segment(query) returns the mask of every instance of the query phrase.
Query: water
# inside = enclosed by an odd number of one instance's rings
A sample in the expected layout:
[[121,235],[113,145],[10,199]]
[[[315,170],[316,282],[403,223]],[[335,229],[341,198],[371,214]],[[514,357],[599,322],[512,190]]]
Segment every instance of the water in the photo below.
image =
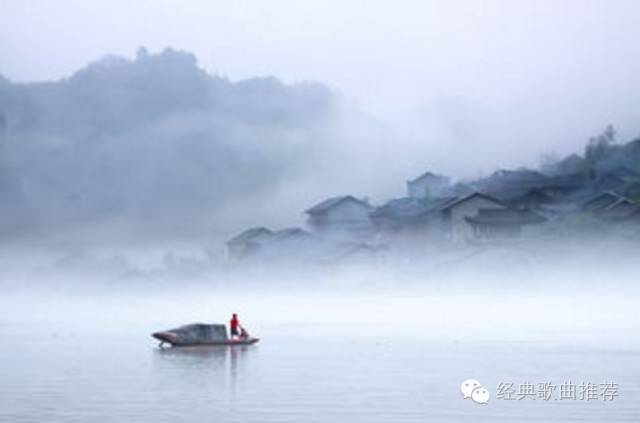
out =
[[[339,311],[322,306],[326,314],[315,321],[295,313],[280,319],[278,313],[291,297],[276,305],[273,298],[255,296],[246,302],[259,311],[252,316],[254,333],[263,340],[255,346],[236,348],[159,349],[149,332],[196,320],[210,305],[201,298],[185,298],[132,300],[77,298],[47,302],[40,299],[30,313],[4,315],[0,321],[2,344],[0,351],[0,422],[177,422],[376,422],[563,421],[638,421],[640,417],[640,349],[625,342],[599,341],[605,334],[595,329],[584,337],[508,336],[495,333],[474,337],[452,326],[441,331],[433,330],[411,310],[396,321],[370,315],[366,321],[345,321]],[[617,382],[619,396],[612,401],[558,400],[507,400],[495,398],[499,382],[561,383],[565,381]],[[487,405],[478,405],[460,395],[460,383],[467,378],[477,378],[494,396]],[[347,297],[340,304],[351,304]]]

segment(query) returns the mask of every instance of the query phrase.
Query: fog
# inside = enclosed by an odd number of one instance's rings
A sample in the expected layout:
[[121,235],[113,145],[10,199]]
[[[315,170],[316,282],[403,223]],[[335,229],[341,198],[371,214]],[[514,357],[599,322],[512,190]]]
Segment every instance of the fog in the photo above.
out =
[[[108,56],[75,73],[71,78],[57,82],[21,85],[2,80],[3,135],[3,191],[6,195],[4,229],[9,235],[39,232],[51,237],[53,228],[72,237],[75,231],[89,230],[98,240],[115,228],[114,240],[124,231],[153,238],[210,236],[223,227],[237,230],[257,219],[282,223],[287,219],[299,219],[304,206],[334,192],[332,186],[341,185],[346,190],[374,182],[378,152],[365,152],[366,159],[358,163],[357,143],[370,133],[374,142],[382,136],[362,113],[348,109],[339,95],[320,83],[309,82],[286,86],[274,77],[256,78],[235,82],[203,72],[192,54],[167,48],[155,55],[140,47],[135,60]],[[336,163],[339,156],[345,163]]]
[[[463,422],[478,411],[460,400],[459,383],[472,375],[492,390],[492,403],[480,414],[479,421],[494,421],[505,414],[518,421],[565,421],[571,417],[589,421],[634,421],[637,404],[636,358],[638,349],[635,301],[617,292],[521,295],[435,292],[431,290],[408,290],[353,292],[270,292],[240,287],[234,292],[196,288],[175,288],[169,292],[117,292],[111,287],[110,292],[75,294],[48,292],[3,295],[0,302],[3,312],[0,333],[11,346],[2,349],[3,378],[0,382],[0,416],[13,421],[30,421],[35,412],[52,420],[113,421],[134,418],[138,421],[171,421],[184,414],[197,421],[206,421],[214,414],[219,421],[278,421],[300,417],[334,421],[419,421],[436,415],[447,421]],[[611,380],[619,385],[619,397],[612,402],[502,401],[494,397],[500,381],[549,380],[559,384],[563,379],[598,381]],[[189,322],[225,322],[231,312],[237,312],[250,333],[263,339],[252,348],[160,348],[148,334]]]
[[[637,379],[640,213],[640,93],[640,3],[632,0],[502,1],[197,1],[3,1],[0,10],[0,347],[0,421],[181,421],[263,422],[306,421],[356,422],[473,421],[637,421],[640,385]],[[149,334],[194,322],[226,324],[233,312],[259,343],[245,346],[161,348]],[[499,401],[497,387],[504,381],[615,383],[620,395],[581,401]],[[460,381],[476,377],[491,393],[491,403],[482,405],[460,399]]]
[[[187,2],[179,8],[171,2],[93,2],[90,8],[78,2],[4,2],[0,21],[0,156],[1,232],[5,264],[1,272],[2,289],[20,296],[52,291],[75,295],[105,295],[152,290],[171,296],[178,286],[188,290],[213,289],[229,294],[229,285],[277,296],[291,290],[302,296],[284,301],[301,305],[295,313],[308,313],[306,294],[372,292],[361,304],[377,304],[385,293],[400,291],[397,308],[367,309],[362,315],[397,315],[399,309],[418,309],[404,290],[426,296],[435,315],[461,326],[480,310],[471,305],[486,292],[534,298],[535,307],[584,289],[590,309],[597,295],[619,289],[616,305],[633,286],[638,232],[636,225],[604,230],[593,220],[569,222],[580,227],[568,236],[489,246],[394,245],[384,260],[358,261],[330,265],[289,257],[231,264],[225,257],[223,242],[247,227],[262,225],[274,228],[304,225],[305,209],[332,195],[352,194],[378,205],[405,195],[405,182],[428,170],[466,182],[489,175],[496,169],[538,166],[542,154],[560,159],[573,153],[583,154],[591,169],[609,170],[621,165],[638,170],[638,157],[631,142],[640,132],[640,113],[635,105],[638,93],[640,6],[634,1],[500,2],[405,2],[400,6],[382,2],[324,2],[314,5],[291,2]],[[586,142],[612,123],[616,131],[597,159],[587,157]],[[497,322],[505,296],[477,300]],[[350,299],[329,320],[352,320]],[[472,310],[455,317],[459,300]],[[511,312],[527,306],[526,299],[509,305]],[[262,310],[260,319],[273,315],[276,307]],[[560,221],[549,229],[556,232],[568,223]],[[583,314],[574,321],[593,322]]]
[[[35,411],[53,420],[107,421],[137,417],[139,421],[170,421],[185,413],[200,422],[215,414],[220,421],[276,421],[319,415],[332,421],[417,421],[437,415],[447,421],[466,421],[474,409],[465,409],[459,395],[459,383],[472,375],[496,393],[494,388],[502,381],[538,380],[615,381],[621,394],[614,402],[506,402],[493,399],[480,421],[494,421],[505,414],[519,421],[563,421],[577,416],[586,421],[634,421],[639,390],[635,377],[638,348],[637,289],[637,241],[600,238],[517,247],[465,248],[428,255],[413,262],[343,266],[262,266],[231,269],[212,260],[192,245],[156,245],[153,249],[104,247],[71,251],[32,244],[3,246],[0,273],[0,331],[8,346],[0,350],[4,376],[0,382],[0,418],[30,421]],[[159,348],[150,333],[193,322],[226,323],[231,313],[239,313],[243,325],[262,341],[250,348]],[[330,399],[339,394],[340,405]]]
[[604,2],[405,2],[400,6],[384,2],[324,2],[314,5],[291,2],[242,2],[232,5],[213,2],[188,2],[178,7],[170,2],[93,2],[90,8],[74,0],[60,3],[6,1],[0,19],[0,75],[0,105],[3,118],[2,152],[3,232],[15,240],[28,234],[50,238],[121,241],[130,239],[225,238],[247,226],[262,224],[282,227],[302,223],[302,210],[331,195],[352,194],[381,202],[403,194],[405,181],[431,169],[458,178],[479,177],[497,169],[537,165],[542,154],[566,155],[581,151],[588,138],[612,123],[620,140],[631,140],[640,132],[635,77],[639,69],[637,40],[640,15],[636,1]]
[[[238,313],[249,332],[262,339],[257,352],[249,351],[244,354],[273,354],[282,358],[296,353],[310,361],[298,370],[309,373],[318,366],[331,368],[370,359],[385,351],[384,363],[392,356],[411,367],[403,352],[415,349],[426,365],[433,354],[450,351],[431,365],[446,366],[444,380],[466,371],[500,380],[500,374],[525,375],[540,372],[554,379],[574,375],[585,378],[595,374],[621,382],[628,402],[636,395],[636,386],[622,376],[625,358],[615,359],[618,354],[636,355],[640,345],[634,334],[639,330],[636,314],[639,290],[635,281],[638,268],[629,260],[610,266],[576,264],[587,256],[555,268],[535,266],[517,272],[511,267],[490,266],[491,270],[463,263],[456,272],[365,268],[324,272],[218,274],[195,278],[172,272],[114,278],[104,268],[70,272],[42,268],[28,274],[28,281],[13,273],[13,284],[4,283],[0,305],[3,311],[0,332],[15,345],[32,342],[22,348],[31,356],[35,354],[34,345],[47,345],[44,349],[53,355],[78,357],[91,374],[116,354],[144,366],[157,343],[149,334],[193,322],[226,323],[231,313]],[[456,351],[484,357],[485,362],[472,369],[450,369]],[[363,342],[365,348],[356,359],[349,350]],[[184,358],[216,353],[206,351],[190,353],[186,350]],[[50,359],[33,357],[32,364],[37,367]],[[582,362],[592,360],[591,353],[599,356],[597,363],[587,366]],[[259,380],[250,382],[252,389],[265,389]],[[577,370],[563,360],[568,357],[575,357]],[[325,351],[316,359],[311,359],[310,350]],[[377,378],[389,364],[378,363]],[[182,376],[187,368],[178,367],[177,374]],[[354,375],[356,385],[365,378]],[[616,403],[613,413],[623,412]],[[15,357],[15,363],[22,363],[25,358]],[[338,358],[330,353],[339,347]],[[13,386],[26,386],[24,379]],[[284,408],[295,407],[297,400]],[[287,366],[299,366],[293,360]],[[494,264],[504,261],[504,254]]]
[[[275,76],[287,83],[311,80],[323,81],[395,131],[383,141],[394,152],[388,162],[400,161],[409,174],[418,173],[426,166],[442,172],[471,176],[494,169],[535,163],[541,153],[554,150],[564,155],[578,148],[587,138],[610,122],[618,128],[623,139],[631,139],[640,132],[634,100],[639,94],[635,78],[639,67],[637,42],[640,12],[636,1],[520,1],[516,3],[503,1],[408,1],[399,5],[392,2],[330,1],[317,3],[246,1],[233,3],[202,1],[182,2],[179,7],[170,1],[92,2],[91,8],[78,1],[49,2],[4,1],[0,25],[1,73],[15,81],[43,81],[67,77],[90,62],[108,53],[133,58],[135,48],[141,44],[155,52],[169,46],[193,52],[208,72],[227,76],[233,81],[260,76]],[[457,161],[447,160],[455,152]],[[369,142],[363,139],[361,151]]]

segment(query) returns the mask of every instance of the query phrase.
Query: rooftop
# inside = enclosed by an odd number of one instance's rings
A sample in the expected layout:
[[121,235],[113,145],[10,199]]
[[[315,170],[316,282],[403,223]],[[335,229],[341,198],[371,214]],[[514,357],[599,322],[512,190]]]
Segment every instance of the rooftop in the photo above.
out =
[[529,210],[520,210],[509,208],[502,209],[479,209],[476,216],[465,218],[468,222],[478,224],[529,224],[545,222],[548,219]]
[[425,179],[435,179],[444,181],[450,179],[446,177],[441,175],[439,175],[428,171],[413,179],[408,181],[409,184],[417,183]]
[[365,201],[358,199],[351,195],[346,195],[344,196],[340,196],[329,198],[317,204],[306,211],[306,213],[312,215],[321,214],[326,212],[330,209],[346,201],[350,201],[355,202],[367,208],[371,208],[371,206]]
[[491,201],[501,206],[506,207],[503,203],[494,197],[490,195],[479,192],[475,192],[468,195],[461,197],[454,198],[449,201],[444,202],[433,210],[443,211],[459,205],[474,198],[483,198],[489,201]]
[[245,230],[236,236],[230,239],[227,243],[228,245],[241,244],[264,238],[268,237],[274,234],[274,232],[264,227],[256,227]]
[[629,199],[620,195],[613,191],[607,191],[596,195],[590,198],[582,204],[582,209],[588,211],[595,211],[605,209],[611,206],[617,202],[621,200],[625,200],[631,202]]

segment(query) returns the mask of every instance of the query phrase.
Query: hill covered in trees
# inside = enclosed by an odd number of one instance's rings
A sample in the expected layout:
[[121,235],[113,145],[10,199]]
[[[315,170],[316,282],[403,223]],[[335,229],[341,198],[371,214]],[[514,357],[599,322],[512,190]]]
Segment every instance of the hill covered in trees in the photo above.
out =
[[68,225],[96,225],[109,221],[121,221],[160,232],[197,230],[223,205],[266,190],[280,182],[309,156],[316,145],[329,136],[336,110],[337,98],[327,87],[318,83],[287,85],[272,77],[250,79],[237,82],[209,74],[199,67],[193,54],[169,49],[153,55],[140,48],[134,61],[119,57],[105,57],[61,81],[21,84],[0,77],[0,229],[2,234],[46,231],[64,231]]
[[[590,138],[582,153],[575,153],[561,159],[547,155],[542,160],[540,170],[551,176],[559,175],[584,174],[596,179],[598,174],[604,174],[608,172],[626,170],[640,174],[640,138],[626,142],[617,142],[616,133],[612,125],[608,125],[601,134]],[[640,183],[629,183],[624,191],[619,193],[635,200],[640,200]],[[633,179],[630,174],[619,176]]]

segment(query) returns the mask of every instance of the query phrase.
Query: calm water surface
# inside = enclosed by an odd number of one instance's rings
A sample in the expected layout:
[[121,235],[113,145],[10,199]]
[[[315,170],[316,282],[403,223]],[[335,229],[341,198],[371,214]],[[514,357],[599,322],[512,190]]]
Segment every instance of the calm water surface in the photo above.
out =
[[[511,422],[618,421],[640,421],[640,352],[607,344],[598,348],[574,343],[508,342],[499,339],[471,340],[446,338],[441,340],[395,331],[393,327],[351,326],[328,324],[265,324],[260,327],[261,342],[255,346],[238,348],[159,349],[149,333],[154,330],[166,328],[150,322],[103,324],[103,320],[75,325],[54,320],[33,322],[5,317],[0,322],[2,345],[0,349],[0,421],[9,422],[426,422],[507,421]],[[610,402],[575,400],[534,400],[508,401],[495,398],[496,388],[500,382],[561,383],[565,381],[617,382],[619,396]],[[459,385],[466,378],[477,378],[494,396],[485,407],[461,398]]]

